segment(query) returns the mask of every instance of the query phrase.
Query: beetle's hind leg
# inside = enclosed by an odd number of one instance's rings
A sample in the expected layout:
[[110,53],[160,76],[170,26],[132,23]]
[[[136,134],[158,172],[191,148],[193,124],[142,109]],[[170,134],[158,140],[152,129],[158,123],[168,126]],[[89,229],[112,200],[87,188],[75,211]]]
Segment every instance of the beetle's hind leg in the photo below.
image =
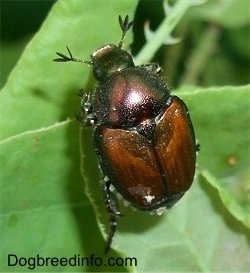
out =
[[104,179],[104,183],[105,203],[109,214],[109,218],[110,228],[109,232],[105,249],[105,253],[107,253],[110,249],[116,230],[118,219],[122,216],[118,209],[117,201],[115,196],[111,191],[110,186],[111,184],[107,176]]

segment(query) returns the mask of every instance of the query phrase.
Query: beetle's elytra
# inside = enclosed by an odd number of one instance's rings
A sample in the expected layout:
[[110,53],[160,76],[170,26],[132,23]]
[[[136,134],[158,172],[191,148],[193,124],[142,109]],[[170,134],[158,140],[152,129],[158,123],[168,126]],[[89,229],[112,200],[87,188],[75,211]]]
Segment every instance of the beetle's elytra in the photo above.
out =
[[93,144],[105,177],[104,181],[105,199],[110,218],[111,227],[106,249],[109,250],[116,227],[118,217],[120,216],[114,194],[110,190],[110,184],[127,200],[138,209],[159,213],[175,204],[189,188],[193,181],[195,171],[197,147],[193,128],[187,108],[183,101],[176,96],[172,96],[167,86],[160,77],[160,66],[153,64],[135,66],[131,55],[121,48],[125,34],[132,27],[127,15],[123,21],[119,15],[119,21],[122,31],[122,37],[118,46],[111,44],[106,45],[95,51],[91,56],[91,61],[82,61],[74,58],[68,48],[69,56],[57,52],[59,58],[54,61],[65,62],[69,61],[86,63],[93,65],[93,73],[98,82],[98,86],[92,96],[88,95],[83,96],[80,121],[95,126]]

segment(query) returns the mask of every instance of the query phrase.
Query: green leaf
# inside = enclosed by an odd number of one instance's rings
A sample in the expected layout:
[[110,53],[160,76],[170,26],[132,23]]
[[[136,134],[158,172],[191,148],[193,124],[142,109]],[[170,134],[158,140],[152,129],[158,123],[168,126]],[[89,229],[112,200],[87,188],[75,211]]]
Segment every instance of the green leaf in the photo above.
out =
[[243,86],[241,87],[229,87],[213,88],[197,90],[186,99],[191,104],[190,109],[196,131],[197,137],[201,146],[201,150],[199,156],[199,168],[204,176],[210,184],[218,190],[224,204],[229,211],[248,228],[250,228],[250,197],[249,190],[250,186],[249,159],[249,150],[250,138],[249,127],[250,113],[249,109],[250,101],[250,86]]
[[[213,187],[217,189],[222,200],[225,206],[235,217],[236,218],[244,224],[245,224],[247,228],[250,228],[250,205],[249,207],[250,201],[250,193],[249,195],[250,189],[250,185],[246,183],[247,180],[243,181],[242,179],[239,191],[240,190],[242,191],[238,197],[239,200],[237,200],[237,196],[234,196],[234,192],[229,193],[231,192],[227,189],[231,186],[231,189],[234,184],[233,178],[235,179],[238,177],[232,177],[228,184],[224,183],[222,184],[220,180],[213,177],[207,170],[203,170],[202,174]],[[247,178],[249,182],[249,174],[247,174],[248,176]],[[222,182],[224,182],[225,179],[223,179]],[[232,185],[230,185],[230,182],[231,182]],[[243,201],[245,202],[240,202]]]
[[197,134],[201,147],[199,158],[201,172],[210,184],[218,190],[224,204],[231,213],[247,227],[250,228],[250,196],[249,191],[250,187],[249,156],[249,148],[250,138],[249,127],[250,113],[249,109],[250,101],[250,86],[244,86],[240,87],[233,87],[211,88],[204,90],[197,90],[193,95],[192,101],[193,107],[193,114],[196,118],[194,121]]

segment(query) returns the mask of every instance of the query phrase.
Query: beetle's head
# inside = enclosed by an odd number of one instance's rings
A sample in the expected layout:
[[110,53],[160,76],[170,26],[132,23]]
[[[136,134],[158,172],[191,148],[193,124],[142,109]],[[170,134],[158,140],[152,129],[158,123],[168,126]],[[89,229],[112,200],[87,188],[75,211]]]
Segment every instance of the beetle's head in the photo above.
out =
[[93,72],[95,76],[98,81],[101,81],[109,77],[113,74],[127,68],[135,66],[131,56],[129,53],[123,50],[117,46],[112,44],[109,44],[104,46],[97,50],[91,55],[93,66]]

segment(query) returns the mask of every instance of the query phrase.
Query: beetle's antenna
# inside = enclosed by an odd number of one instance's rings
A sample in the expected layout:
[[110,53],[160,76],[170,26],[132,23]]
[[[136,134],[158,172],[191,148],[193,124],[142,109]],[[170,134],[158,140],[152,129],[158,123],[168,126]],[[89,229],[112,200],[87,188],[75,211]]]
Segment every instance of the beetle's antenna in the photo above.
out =
[[55,53],[61,58],[57,58],[52,61],[59,62],[70,62],[68,61],[76,62],[87,63],[85,64],[93,65],[93,62],[91,61],[85,61],[78,59],[74,58],[71,52],[68,47],[67,45],[66,47],[69,54],[69,56],[66,55],[58,52]]
[[119,48],[122,48],[123,41],[126,34],[128,30],[132,27],[133,23],[133,21],[129,22],[129,17],[127,14],[126,16],[124,20],[123,20],[121,16],[119,14],[119,23],[122,30],[122,36],[120,41],[118,45]]

